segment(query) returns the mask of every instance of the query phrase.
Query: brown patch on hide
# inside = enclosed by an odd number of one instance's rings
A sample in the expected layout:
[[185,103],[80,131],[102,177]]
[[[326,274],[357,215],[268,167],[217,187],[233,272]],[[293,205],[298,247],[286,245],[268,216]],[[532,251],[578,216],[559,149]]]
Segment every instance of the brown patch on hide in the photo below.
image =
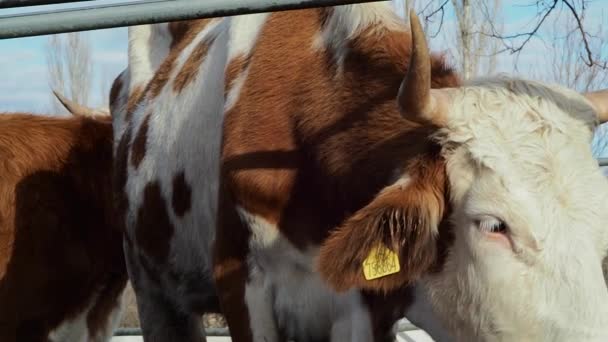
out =
[[131,162],[135,169],[137,169],[145,156],[146,152],[147,137],[149,126],[149,121],[152,115],[151,113],[148,113],[144,119],[139,129],[137,134],[134,139],[131,148]]
[[[447,186],[443,161],[439,159],[421,158],[407,169],[413,171],[408,175],[405,184],[396,184],[383,189],[380,193],[370,204],[358,211],[330,235],[321,248],[319,256],[319,271],[324,279],[339,291],[345,291],[353,287],[376,290],[386,292],[409,284],[427,272],[435,262],[438,253],[437,248],[438,225],[444,218]],[[372,280],[365,280],[361,266],[372,250],[379,242],[398,254],[401,272]]]
[[87,316],[87,325],[90,335],[94,337],[103,332],[108,325],[108,319],[113,312],[118,310],[121,304],[121,298],[127,283],[128,277],[126,272],[126,268],[124,268],[124,272],[107,274],[107,283],[99,289],[99,293],[96,301]]
[[[50,117],[21,113],[0,115],[0,219],[0,329],[0,341],[45,341],[49,332],[63,322],[83,313],[95,298],[99,289],[112,287],[119,288],[126,286],[126,273],[122,248],[122,233],[114,223],[111,186],[112,152],[112,128],[110,118]],[[97,312],[96,322],[107,321],[107,311],[101,310]]]
[[171,48],[168,55],[155,73],[153,77],[147,85],[145,92],[150,99],[153,99],[157,97],[167,83],[175,67],[178,58],[186,47],[191,44],[198,34],[208,22],[204,20],[199,21],[191,21],[187,28],[175,42]]
[[212,22],[216,20],[221,20],[218,18],[207,18],[203,19],[187,20],[183,21],[171,22],[167,25],[172,38],[170,49],[177,48],[181,40],[185,39],[189,39],[193,34],[195,35],[200,32],[208,25]]
[[226,77],[225,82],[224,97],[226,98],[228,94],[230,89],[234,86],[234,82],[238,76],[245,72],[251,60],[251,55],[239,55],[230,61],[226,70]]
[[185,172],[186,171],[182,170],[174,176],[173,181],[173,188],[172,203],[175,214],[179,217],[182,217],[190,210],[191,206],[192,190],[185,177]]
[[[308,9],[273,13],[269,16],[250,55],[238,57],[227,66],[225,95],[234,84],[234,80],[246,69],[248,74],[235,105],[225,114],[221,161],[222,200],[215,248],[214,273],[223,309],[228,311],[227,320],[242,336],[239,340],[250,341],[251,333],[244,298],[244,289],[247,279],[248,231],[234,211],[236,205],[276,226],[295,247],[304,250],[309,247],[322,246],[321,271],[334,287],[342,289],[362,285],[370,289],[369,297],[378,301],[369,309],[373,319],[386,320],[406,304],[393,297],[379,293],[404,286],[431,268],[438,258],[437,225],[443,219],[446,188],[443,164],[438,147],[430,138],[438,127],[408,121],[397,107],[397,94],[408,67],[412,39],[407,31],[365,30],[345,43],[344,51],[332,51],[332,47],[317,49],[313,43],[335,9]],[[380,241],[387,243],[399,253],[402,272],[366,283],[360,266],[372,245]],[[433,56],[431,82],[434,88],[457,86],[460,82],[456,74],[446,66],[441,57]],[[407,190],[390,186],[396,174],[407,174],[414,180]],[[375,337],[386,332],[389,323],[374,326]],[[342,60],[335,57],[346,50]]]
[[133,114],[137,107],[143,99],[145,94],[144,89],[142,85],[137,85],[129,95],[127,102],[126,109],[125,121],[130,122]]
[[109,104],[110,112],[112,112],[112,109],[115,108],[116,104],[123,86],[122,77],[124,73],[124,71],[117,77],[116,77],[113,83],[110,91],[109,100]]
[[199,43],[195,49],[191,53],[174,80],[173,88],[176,93],[179,93],[192,82],[196,79],[200,66],[208,52],[209,48],[213,44],[215,37],[208,37]]
[[[252,56],[228,66],[228,77],[233,79],[243,65],[248,64],[248,77],[233,108],[225,116],[222,173],[239,204],[249,212],[277,225],[284,235],[298,248],[321,243],[331,228],[343,221],[347,213],[356,211],[369,202],[403,164],[434,146],[428,137],[437,128],[426,127],[407,121],[397,108],[396,97],[407,68],[411,39],[408,32],[382,30],[373,34],[365,32],[347,43],[349,53],[345,56],[342,68],[338,68],[332,49],[314,50],[312,45],[325,20],[320,9],[273,13],[265,24]],[[439,57],[433,57],[433,86],[450,86],[459,83],[456,74],[448,69]]]
[[235,209],[235,204],[232,197],[224,185],[220,183],[217,230],[215,243],[213,249],[213,277],[215,285],[218,290],[218,295],[221,310],[229,325],[232,337],[236,341],[244,341],[253,342],[252,337],[249,313],[245,301],[245,287],[249,277],[247,258],[249,251],[249,244],[250,232],[240,219]]
[[132,135],[132,127],[130,122],[120,139],[117,147],[112,169],[113,171],[113,179],[112,184],[114,199],[114,206],[116,217],[116,224],[125,233],[126,241],[131,243],[131,241],[125,228],[126,226],[126,217],[129,206],[129,201],[126,189],[126,185],[128,177],[128,162],[129,146]]
[[174,228],[168,215],[166,202],[162,195],[159,182],[151,182],[146,185],[143,192],[143,202],[138,211],[135,232],[137,245],[157,264],[165,264],[170,251],[171,242],[174,232]]

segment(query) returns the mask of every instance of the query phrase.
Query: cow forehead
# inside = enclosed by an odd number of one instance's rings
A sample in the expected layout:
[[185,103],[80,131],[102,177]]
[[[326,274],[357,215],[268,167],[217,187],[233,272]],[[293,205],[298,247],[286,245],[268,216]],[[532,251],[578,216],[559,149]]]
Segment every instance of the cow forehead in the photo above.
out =
[[529,81],[502,78],[483,80],[476,84],[468,85],[450,93],[453,101],[448,118],[448,125],[443,131],[443,144],[466,148],[472,159],[484,166],[497,171],[514,169],[508,165],[518,163],[530,173],[539,168],[538,173],[572,162],[574,158],[592,159],[590,147],[592,132],[597,120],[590,104],[578,93],[556,86],[551,86]]
[[[499,79],[466,86],[451,93],[453,101],[447,127],[441,131],[440,141],[444,147],[447,161],[447,170],[452,184],[454,200],[462,199],[475,183],[478,189],[484,183],[483,191],[492,192],[512,209],[517,207],[516,203],[508,203],[522,198],[517,192],[523,193],[541,216],[548,210],[560,213],[553,219],[568,216],[594,216],[597,220],[599,211],[607,197],[602,193],[608,193],[607,182],[601,175],[591,151],[592,128],[596,124],[595,114],[582,95],[560,87],[513,79]],[[584,207],[575,203],[585,203]],[[591,222],[588,226],[598,226]]]

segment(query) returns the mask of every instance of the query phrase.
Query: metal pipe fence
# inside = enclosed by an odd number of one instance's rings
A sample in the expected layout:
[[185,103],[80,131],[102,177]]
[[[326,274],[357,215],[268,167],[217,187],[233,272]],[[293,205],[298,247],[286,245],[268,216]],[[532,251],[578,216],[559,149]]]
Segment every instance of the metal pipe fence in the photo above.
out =
[[[404,320],[401,320],[396,323],[396,332],[399,333],[413,331],[420,329],[408,321]],[[140,328],[119,328],[114,334],[114,336],[141,336],[142,332]],[[204,329],[206,336],[230,336],[229,329],[227,328],[207,328]]]
[[[380,0],[228,0],[151,0],[137,2],[133,1],[120,4],[90,6],[73,9],[67,9],[6,16],[0,16],[0,39],[23,37],[110,28],[184,20],[227,16],[279,11],[370,2],[376,2]],[[39,2],[60,2],[49,0],[33,0]],[[20,0],[7,0],[12,4]]]
[[[133,1],[121,4],[101,5],[51,11],[45,11],[16,15],[8,15],[0,16],[0,39],[5,39],[110,28],[175,21],[269,12],[370,2],[378,2],[384,0],[149,0],[147,1]],[[0,0],[0,9],[84,2],[92,2],[96,0]],[[121,328],[116,331],[114,336],[140,336],[143,332],[138,328]],[[230,336],[228,328],[206,328],[205,332],[207,336]],[[397,332],[416,331],[417,327],[409,322],[399,322],[397,326]],[[599,166],[608,166],[608,158],[597,158]]]
[[5,8],[23,7],[34,6],[47,5],[60,4],[78,2],[96,1],[94,0],[0,0],[0,9]]

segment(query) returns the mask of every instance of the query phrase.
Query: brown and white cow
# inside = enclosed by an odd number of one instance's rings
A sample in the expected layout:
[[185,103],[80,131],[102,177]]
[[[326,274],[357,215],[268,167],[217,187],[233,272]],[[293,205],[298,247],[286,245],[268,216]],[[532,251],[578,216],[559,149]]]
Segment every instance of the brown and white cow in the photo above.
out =
[[[126,254],[147,340],[197,340],[192,313],[210,308],[212,283],[207,277],[211,266],[220,301],[234,341],[387,341],[394,338],[390,327],[409,305],[414,286],[425,290],[419,300],[428,299],[459,341],[602,341],[608,338],[608,295],[600,266],[608,248],[608,182],[601,174],[589,146],[595,124],[608,118],[605,93],[584,96],[560,87],[504,77],[473,80],[464,85],[440,57],[429,55],[419,22],[413,15],[411,34],[386,2],[243,16],[130,28],[129,68],[115,81],[112,110],[116,137],[117,186],[127,230]],[[215,237],[213,258],[209,254]]]
[[0,113],[0,341],[7,342],[27,341],[74,342],[108,341],[119,323],[122,309],[122,293],[128,281],[122,247],[122,233],[113,225],[111,179],[112,153],[112,128],[110,118],[51,117],[21,113]]

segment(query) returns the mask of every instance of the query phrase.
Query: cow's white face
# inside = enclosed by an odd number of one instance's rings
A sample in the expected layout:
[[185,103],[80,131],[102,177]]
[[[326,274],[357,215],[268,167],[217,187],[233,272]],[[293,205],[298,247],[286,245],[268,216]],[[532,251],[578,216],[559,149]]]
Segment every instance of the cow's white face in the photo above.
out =
[[441,273],[426,277],[424,281],[436,310],[462,341],[608,341],[608,294],[602,271],[602,262],[608,251],[608,180],[602,175],[590,150],[592,131],[596,118],[589,104],[579,93],[529,82],[497,79],[493,81],[482,80],[468,86],[450,91],[450,109],[439,139],[444,148],[450,186],[451,218],[454,240]]

